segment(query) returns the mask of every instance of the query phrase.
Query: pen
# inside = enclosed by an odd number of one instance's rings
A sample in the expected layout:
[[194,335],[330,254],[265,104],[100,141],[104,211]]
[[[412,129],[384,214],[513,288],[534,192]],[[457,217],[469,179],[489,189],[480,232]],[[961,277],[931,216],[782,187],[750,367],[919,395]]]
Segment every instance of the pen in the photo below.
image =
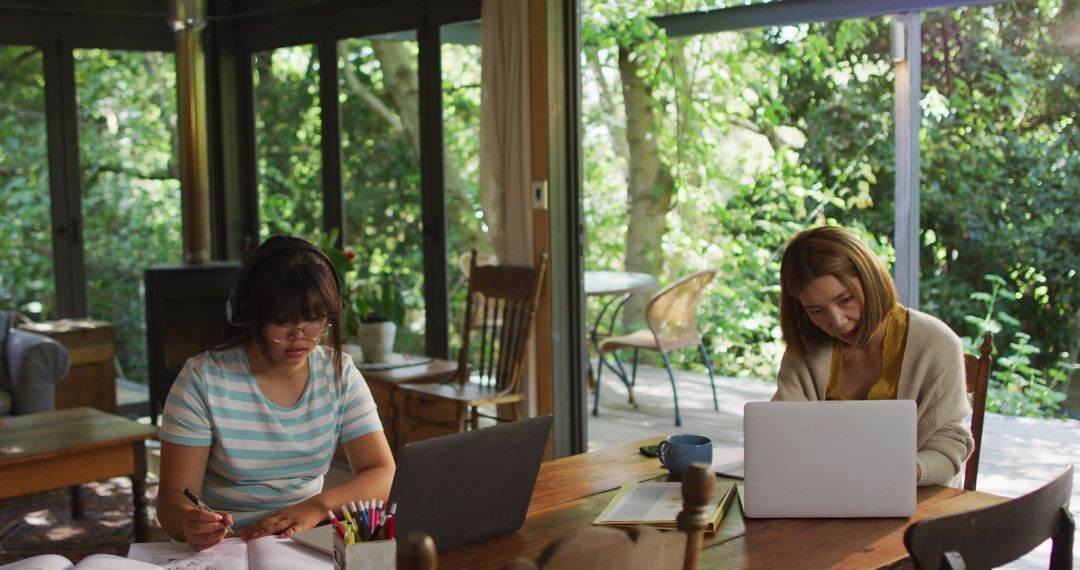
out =
[[333,513],[331,509],[327,511],[331,524],[343,541],[347,537],[344,529],[339,521]]
[[387,518],[385,529],[385,538],[389,540],[394,540],[395,516],[391,513]]
[[[208,512],[214,513],[214,511],[197,496],[187,488],[181,490],[188,500],[201,509]],[[224,519],[222,519],[223,526],[227,532],[232,533],[234,532],[231,526],[224,523]]]
[[349,511],[348,506],[343,504],[341,508],[342,510],[343,516],[347,523],[354,528],[358,528],[356,523],[352,517]]
[[367,512],[366,508],[360,512],[360,534],[366,541],[368,525],[367,524]]

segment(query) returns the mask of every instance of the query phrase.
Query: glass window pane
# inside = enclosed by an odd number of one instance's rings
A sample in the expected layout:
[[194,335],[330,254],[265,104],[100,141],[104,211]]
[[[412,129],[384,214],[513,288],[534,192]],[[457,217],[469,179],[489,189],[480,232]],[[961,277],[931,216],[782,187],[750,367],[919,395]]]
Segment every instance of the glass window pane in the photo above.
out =
[[319,63],[314,45],[303,45],[256,53],[253,57],[255,124],[260,232],[261,239],[276,234],[309,235],[322,228],[323,204],[322,194],[321,129],[319,92]]
[[176,83],[174,55],[163,53],[87,49],[74,51],[78,109],[84,248],[90,317],[112,323],[123,374],[130,379],[146,383],[145,328],[143,276],[146,267],[182,261],[181,200],[176,139]]
[[[1080,418],[1080,385],[1073,367],[1080,341],[1080,282],[1077,278],[1080,210],[1080,139],[1078,132],[1080,53],[1075,26],[1063,24],[1077,13],[1067,2],[1042,2],[968,7],[924,12],[922,23],[922,107],[920,232],[922,240],[920,296],[923,309],[946,321],[966,341],[968,352],[977,353],[983,331],[993,332],[996,359],[987,398],[988,412],[1051,416],[1061,410]],[[1022,362],[1023,375],[1013,369],[1009,362]]]
[[441,48],[443,113],[445,194],[447,217],[450,311],[450,347],[459,346],[467,284],[467,271],[470,250],[476,248],[481,255],[494,255],[494,247],[484,219],[479,187],[481,75],[480,22],[474,21],[443,26],[441,30]]
[[423,353],[425,348],[425,315],[421,211],[419,106],[417,65],[418,45],[412,32],[375,37],[346,39],[339,43],[339,57],[342,177],[346,234],[344,244],[356,253],[356,272],[351,284],[356,297],[375,301],[369,304],[398,322],[395,352]]
[[55,284],[53,276],[50,199],[44,93],[43,56],[38,48],[26,46],[0,46],[0,149],[0,211],[4,212],[4,223],[0,225],[0,247],[6,252],[19,252],[8,256],[0,267],[0,309],[17,309],[36,319],[54,317]]
[[[697,269],[714,268],[725,277],[707,289],[699,311],[703,331],[714,353],[714,366],[724,373],[774,377],[782,349],[775,298],[781,250],[787,239],[804,226],[828,222],[843,223],[869,237],[878,251],[889,254],[893,219],[893,64],[890,52],[891,18],[855,19],[676,37],[665,36],[648,17],[650,10],[679,11],[673,5],[588,1],[582,58],[582,165],[587,269],[647,272],[666,284]],[[615,333],[643,327],[644,295],[628,302]],[[699,357],[690,351],[673,356],[675,366],[702,371]],[[600,299],[589,300],[592,318],[601,310]],[[637,29],[632,39],[619,31]]]

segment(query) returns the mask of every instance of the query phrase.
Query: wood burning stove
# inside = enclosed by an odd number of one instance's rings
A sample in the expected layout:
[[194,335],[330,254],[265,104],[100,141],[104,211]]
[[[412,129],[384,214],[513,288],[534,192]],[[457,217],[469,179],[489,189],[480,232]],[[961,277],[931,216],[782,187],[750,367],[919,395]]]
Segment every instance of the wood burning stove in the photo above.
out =
[[240,267],[239,262],[213,262],[202,264],[166,265],[145,269],[148,371],[151,421],[156,425],[170,387],[187,359],[221,341],[226,327],[225,303]]

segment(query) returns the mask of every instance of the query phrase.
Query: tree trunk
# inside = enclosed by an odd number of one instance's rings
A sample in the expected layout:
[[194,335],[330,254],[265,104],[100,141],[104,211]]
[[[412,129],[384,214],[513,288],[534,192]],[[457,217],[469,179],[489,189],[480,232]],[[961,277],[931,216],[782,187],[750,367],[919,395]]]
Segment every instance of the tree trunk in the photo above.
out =
[[[418,74],[415,59],[406,48],[403,42],[372,40],[372,46],[382,69],[385,94],[389,97],[399,117],[403,128],[417,157],[421,157]],[[493,252],[493,245],[487,237],[477,232],[464,231],[472,226],[462,222],[472,210],[472,199],[465,190],[465,185],[450,156],[449,149],[443,141],[443,167],[447,224],[460,226],[462,241],[458,246],[466,250],[476,247]]]
[[[661,245],[666,229],[666,214],[671,209],[675,184],[670,168],[659,155],[657,144],[660,121],[652,100],[652,89],[640,76],[642,69],[638,61],[631,60],[629,48],[621,46],[619,50],[619,68],[622,84],[627,121],[626,128],[629,157],[627,186],[628,210],[625,270],[647,273],[658,277],[662,275],[664,257]],[[624,313],[624,323],[628,325],[641,322],[645,300],[639,297],[627,304]]]

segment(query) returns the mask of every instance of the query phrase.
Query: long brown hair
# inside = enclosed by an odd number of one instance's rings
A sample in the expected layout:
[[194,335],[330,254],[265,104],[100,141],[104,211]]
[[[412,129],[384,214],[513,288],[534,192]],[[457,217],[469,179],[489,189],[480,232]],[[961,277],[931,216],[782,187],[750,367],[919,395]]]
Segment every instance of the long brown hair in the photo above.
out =
[[[811,345],[829,340],[829,335],[812,322],[797,297],[807,285],[818,278],[832,275],[862,301],[862,309],[854,342],[856,346],[864,345],[899,301],[893,281],[884,264],[863,241],[846,229],[834,226],[823,226],[800,231],[786,246],[781,265],[780,321],[785,343],[798,354],[805,357]],[[855,287],[854,277],[861,281],[862,287]]]

